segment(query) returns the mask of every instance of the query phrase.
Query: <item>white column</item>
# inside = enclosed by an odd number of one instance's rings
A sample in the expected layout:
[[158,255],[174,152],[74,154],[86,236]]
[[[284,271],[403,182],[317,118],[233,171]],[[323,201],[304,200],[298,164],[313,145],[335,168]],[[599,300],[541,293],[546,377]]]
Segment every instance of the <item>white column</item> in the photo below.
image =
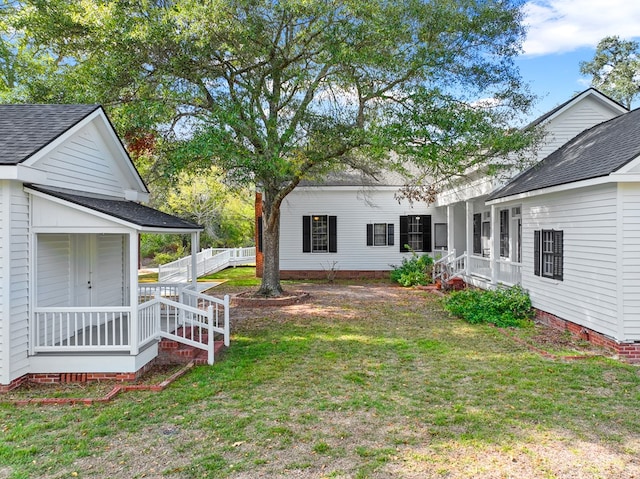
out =
[[498,210],[495,205],[491,205],[491,231],[490,242],[491,276],[491,284],[497,284],[498,261],[500,254],[500,230],[499,232],[500,224]]
[[468,258],[473,252],[473,224],[474,206],[472,201],[466,201],[466,229],[465,227],[466,235],[466,252]]
[[448,253],[452,252],[455,248],[455,243],[454,241],[455,237],[454,233],[455,227],[455,221],[454,206],[450,204],[451,205],[447,205],[447,247]]
[[137,355],[139,351],[138,347],[139,343],[138,330],[139,330],[138,317],[138,260],[139,250],[138,231],[133,231],[128,234],[129,240],[129,295],[130,317],[129,334],[130,346],[132,355]]
[[191,235],[191,266],[192,278],[191,278],[194,291],[197,291],[197,255],[199,247],[199,232],[193,232]]

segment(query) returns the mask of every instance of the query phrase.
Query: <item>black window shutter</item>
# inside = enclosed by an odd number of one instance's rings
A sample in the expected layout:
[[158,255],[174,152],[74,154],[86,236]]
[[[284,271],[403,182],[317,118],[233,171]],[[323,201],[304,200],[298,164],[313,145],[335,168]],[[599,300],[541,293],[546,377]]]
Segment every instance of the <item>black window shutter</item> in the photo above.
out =
[[563,231],[553,231],[553,278],[559,280],[563,280]]
[[540,277],[541,273],[541,231],[537,230],[534,233],[534,274]]
[[257,246],[258,252],[262,252],[263,250],[263,219],[260,215],[257,219],[257,236],[258,242]]
[[311,216],[303,216],[303,253],[311,253]]
[[333,253],[337,253],[337,216],[328,216],[329,224],[329,252]]
[[423,239],[423,243],[422,252],[432,252],[432,234],[431,215],[422,215],[420,220],[423,230],[422,229]]
[[368,246],[372,246],[373,244],[373,224],[367,224],[366,227],[366,245]]
[[391,223],[387,225],[387,245],[390,246],[394,245],[394,224]]
[[410,250],[406,246],[408,243],[408,216],[400,216],[400,234],[399,238],[400,242],[400,249],[399,247],[400,252],[406,252]]

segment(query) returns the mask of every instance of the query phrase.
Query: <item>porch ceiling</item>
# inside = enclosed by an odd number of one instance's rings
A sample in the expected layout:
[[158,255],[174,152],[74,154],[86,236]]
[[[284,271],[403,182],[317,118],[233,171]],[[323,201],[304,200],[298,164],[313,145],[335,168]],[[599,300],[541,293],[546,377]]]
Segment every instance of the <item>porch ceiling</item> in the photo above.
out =
[[134,226],[141,231],[154,232],[164,231],[183,232],[194,232],[204,230],[201,226],[174,216],[129,200],[111,198],[103,196],[65,192],[34,185],[26,185],[28,190],[44,194],[65,202],[106,215]]

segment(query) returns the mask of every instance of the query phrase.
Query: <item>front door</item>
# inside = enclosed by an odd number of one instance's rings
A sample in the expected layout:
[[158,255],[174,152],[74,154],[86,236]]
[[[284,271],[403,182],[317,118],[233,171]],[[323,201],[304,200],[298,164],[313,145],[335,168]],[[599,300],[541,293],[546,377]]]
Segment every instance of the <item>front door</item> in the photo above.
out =
[[72,293],[73,295],[73,306],[94,306],[95,292],[93,286],[93,275],[95,266],[96,250],[95,235],[83,234],[72,235],[73,247],[72,263],[73,285]]

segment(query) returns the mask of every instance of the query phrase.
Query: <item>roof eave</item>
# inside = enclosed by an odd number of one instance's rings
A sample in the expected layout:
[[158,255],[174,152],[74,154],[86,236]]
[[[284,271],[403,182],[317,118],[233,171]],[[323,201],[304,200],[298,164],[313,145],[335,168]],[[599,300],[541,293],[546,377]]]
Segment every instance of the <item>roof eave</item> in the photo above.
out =
[[156,233],[171,233],[180,234],[184,233],[201,232],[205,230],[202,226],[186,227],[164,227],[156,225],[147,225],[138,223],[115,216],[77,203],[39,190],[25,185],[24,190],[30,194],[65,206],[90,215],[112,222],[120,226],[141,232]]
[[612,175],[606,175],[599,177],[558,185],[503,196],[486,200],[486,205],[494,205],[521,200],[532,197],[555,193],[568,191],[576,189],[621,181]]

